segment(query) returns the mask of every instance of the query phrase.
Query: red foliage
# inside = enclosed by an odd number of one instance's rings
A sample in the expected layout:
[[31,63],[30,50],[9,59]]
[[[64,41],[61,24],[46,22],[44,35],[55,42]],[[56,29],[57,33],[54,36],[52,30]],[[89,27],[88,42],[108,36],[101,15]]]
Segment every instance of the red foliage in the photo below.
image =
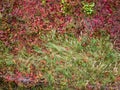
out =
[[[29,49],[32,45],[37,44],[40,44],[40,39],[38,38],[39,34],[39,32],[43,31],[56,30],[59,32],[64,33],[66,30],[66,26],[70,24],[69,23],[74,22],[75,26],[75,32],[79,34],[78,35],[82,32],[89,32],[90,34],[91,35],[100,30],[100,29],[107,30],[108,34],[109,32],[112,38],[119,34],[120,34],[120,29],[119,31],[120,26],[119,13],[120,1],[118,0],[112,1],[114,0],[86,0],[86,2],[93,2],[95,3],[95,7],[94,9],[95,13],[94,14],[90,16],[86,16],[84,12],[83,14],[82,7],[82,5],[80,0],[67,0],[68,6],[67,6],[69,14],[67,14],[63,13],[62,9],[64,5],[62,4],[60,0],[46,0],[46,2],[44,5],[41,0],[19,0],[14,0],[14,2],[7,2],[3,0],[0,4],[0,12],[3,13],[4,17],[2,19],[3,24],[7,24],[7,25],[4,31],[0,31],[1,35],[0,36],[0,40],[4,41],[5,44],[16,51],[15,49],[16,47],[20,49],[24,46]],[[31,45],[31,42],[32,43],[34,44]],[[10,7],[11,9],[11,10],[9,9]],[[12,44],[12,48],[11,46]]]
[[[68,4],[68,10],[69,14],[65,14],[62,10],[63,4],[61,4],[60,0],[46,0],[45,4],[42,3],[42,0],[14,0],[14,3],[12,0],[8,2],[3,0],[1,0],[0,3],[0,15],[2,12],[2,20],[0,17],[0,25],[1,23],[0,30],[0,40],[4,42],[6,46],[7,46],[13,51],[18,51],[23,47],[25,46],[30,52],[31,50],[32,45],[41,44],[41,40],[37,37],[39,37],[39,32],[43,31],[47,32],[45,31],[55,30],[62,33],[66,32],[66,26],[70,23],[74,23],[75,32],[79,34],[78,35],[82,32],[84,33],[88,32],[90,33],[90,37],[100,30],[105,30],[112,36],[110,37],[114,39],[113,42],[118,42],[117,47],[119,46],[120,47],[120,10],[119,11],[120,4],[120,0],[84,0],[87,2],[94,2],[95,4],[95,9],[94,7],[95,12],[94,14],[90,16],[86,16],[86,15],[82,10],[82,6],[81,1],[83,0],[66,0]],[[9,81],[14,81],[17,83],[22,81],[27,80],[31,82],[37,78],[34,74],[26,75],[24,78],[21,72],[16,72],[14,76],[13,77],[8,75],[5,78]]]

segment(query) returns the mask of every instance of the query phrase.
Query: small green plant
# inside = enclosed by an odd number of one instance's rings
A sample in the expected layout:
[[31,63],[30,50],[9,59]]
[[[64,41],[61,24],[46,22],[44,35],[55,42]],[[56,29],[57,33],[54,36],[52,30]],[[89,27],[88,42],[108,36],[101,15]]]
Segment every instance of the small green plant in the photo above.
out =
[[45,5],[46,4],[46,0],[42,0],[42,4]]
[[65,15],[70,13],[71,8],[69,3],[66,2],[66,0],[61,0],[62,9],[61,7],[62,12],[65,14]]
[[93,2],[89,3],[85,2],[82,2],[83,7],[82,8],[84,12],[88,15],[94,14],[93,13],[94,11],[93,7],[94,9],[95,3]]

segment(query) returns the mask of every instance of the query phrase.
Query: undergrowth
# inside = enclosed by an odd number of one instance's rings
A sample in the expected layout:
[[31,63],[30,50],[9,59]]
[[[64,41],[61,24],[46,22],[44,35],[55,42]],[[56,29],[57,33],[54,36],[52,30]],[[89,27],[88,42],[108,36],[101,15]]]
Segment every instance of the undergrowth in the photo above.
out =
[[[120,76],[120,67],[119,69],[120,63],[120,53],[113,49],[113,44],[111,43],[108,35],[100,38],[93,38],[87,37],[87,35],[77,38],[76,39],[74,35],[69,33],[70,34],[58,35],[55,31],[51,31],[50,33],[45,35],[41,35],[40,38],[45,42],[40,46],[42,47],[35,45],[33,47],[34,54],[29,54],[27,53],[25,48],[22,50],[18,52],[20,53],[16,56],[11,55],[7,54],[1,54],[0,52],[0,59],[1,57],[0,63],[0,67],[3,67],[0,70],[4,70],[3,72],[7,71],[6,72],[10,75],[14,74],[14,70],[16,69],[24,75],[31,72],[35,74],[37,78],[41,79],[44,78],[46,83],[41,86],[41,84],[36,87],[35,86],[31,87],[33,90],[37,90],[35,89],[38,88],[42,90],[70,90],[79,89],[77,90],[86,89],[91,85],[94,87],[104,87],[110,83],[118,82],[116,78]],[[25,87],[23,83],[19,82],[18,81],[18,86],[19,86],[17,90],[21,90],[20,87]],[[10,86],[9,86],[5,88],[10,88]],[[12,88],[12,83],[11,86]]]

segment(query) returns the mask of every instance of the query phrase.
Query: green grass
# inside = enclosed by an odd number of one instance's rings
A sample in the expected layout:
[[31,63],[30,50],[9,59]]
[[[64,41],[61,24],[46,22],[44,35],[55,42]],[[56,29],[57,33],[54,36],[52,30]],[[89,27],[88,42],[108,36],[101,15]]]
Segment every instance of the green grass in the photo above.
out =
[[[37,46],[33,46],[33,50],[37,53],[35,54],[30,54],[26,53],[26,50],[24,49],[19,52],[18,56],[12,57],[9,55],[3,61],[10,64],[10,65],[13,63],[20,71],[28,73],[30,72],[30,65],[33,64],[36,68],[36,73],[41,72],[43,79],[44,77],[48,81],[48,85],[42,88],[42,90],[71,90],[84,88],[89,84],[95,85],[99,83],[103,85],[103,86],[107,84],[115,81],[116,77],[120,75],[120,53],[113,49],[113,46],[109,39],[109,36],[98,38],[90,38],[86,36],[82,36],[79,41],[77,38],[76,38],[71,34],[58,35],[54,32],[48,34],[39,36],[41,37],[44,42],[41,47]],[[37,90],[34,87],[33,90]],[[12,62],[13,61],[14,61],[16,62]]]

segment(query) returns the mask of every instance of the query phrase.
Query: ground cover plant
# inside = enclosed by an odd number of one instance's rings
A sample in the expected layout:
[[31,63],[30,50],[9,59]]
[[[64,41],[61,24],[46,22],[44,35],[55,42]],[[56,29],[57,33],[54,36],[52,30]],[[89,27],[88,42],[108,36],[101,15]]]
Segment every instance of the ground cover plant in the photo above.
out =
[[[45,90],[70,89],[72,90],[77,89],[95,89],[95,88],[99,89],[104,88],[102,89],[108,88],[106,89],[113,88],[119,88],[119,86],[111,87],[113,86],[106,86],[108,85],[115,82],[119,83],[120,67],[119,69],[120,64],[119,59],[120,61],[120,54],[116,51],[113,48],[113,44],[109,41],[109,37],[107,36],[100,38],[89,38],[88,36],[84,36],[78,40],[78,39],[73,36],[75,35],[69,34],[61,35],[58,37],[56,37],[55,33],[51,33],[53,34],[47,34],[47,36],[43,35],[40,37],[45,41],[44,46],[45,47],[34,46],[33,49],[35,53],[30,55],[25,51],[27,50],[20,51],[18,55],[13,57],[14,56],[6,55],[7,54],[1,55],[1,61],[4,68],[3,70],[4,75],[4,79],[5,79],[10,82],[14,81],[19,87],[32,87],[41,89]],[[10,84],[12,89],[12,87],[16,87],[12,84]],[[7,88],[8,89],[11,87],[9,86]],[[6,74],[4,71],[7,71]],[[17,88],[18,90],[21,88]],[[35,86],[38,85],[39,87]],[[5,67],[6,64],[6,69]]]
[[51,0],[53,1],[45,0],[38,1],[38,0],[31,1],[25,0],[21,1],[15,0],[1,0],[0,3],[0,19],[1,25],[0,29],[1,29],[0,33],[1,33],[0,37],[3,42],[8,47],[15,53],[24,46],[26,47],[29,52],[29,48],[30,49],[32,45],[29,43],[35,44],[39,44],[40,40],[38,38],[39,34],[40,36],[41,31],[46,32],[47,32],[54,29],[55,30],[60,33],[71,32],[77,33],[77,37],[78,36],[83,33],[88,32],[89,32],[91,37],[94,33],[95,33],[101,29],[105,30],[106,31],[110,34],[114,44],[117,49],[119,49],[119,42],[120,29],[119,31],[120,26],[119,13],[120,1],[118,0],[114,1],[110,0],[109,1],[103,0],[79,0],[81,1],[74,0],[76,1],[70,0]]
[[24,90],[29,89],[36,90],[77,90],[110,89],[116,89],[116,90],[120,88],[120,52],[119,54],[120,46],[120,29],[119,11],[120,1],[118,0],[114,1],[110,0],[109,1],[105,0],[59,0],[13,0],[1,0],[0,3],[0,85],[0,89],[7,90]]

